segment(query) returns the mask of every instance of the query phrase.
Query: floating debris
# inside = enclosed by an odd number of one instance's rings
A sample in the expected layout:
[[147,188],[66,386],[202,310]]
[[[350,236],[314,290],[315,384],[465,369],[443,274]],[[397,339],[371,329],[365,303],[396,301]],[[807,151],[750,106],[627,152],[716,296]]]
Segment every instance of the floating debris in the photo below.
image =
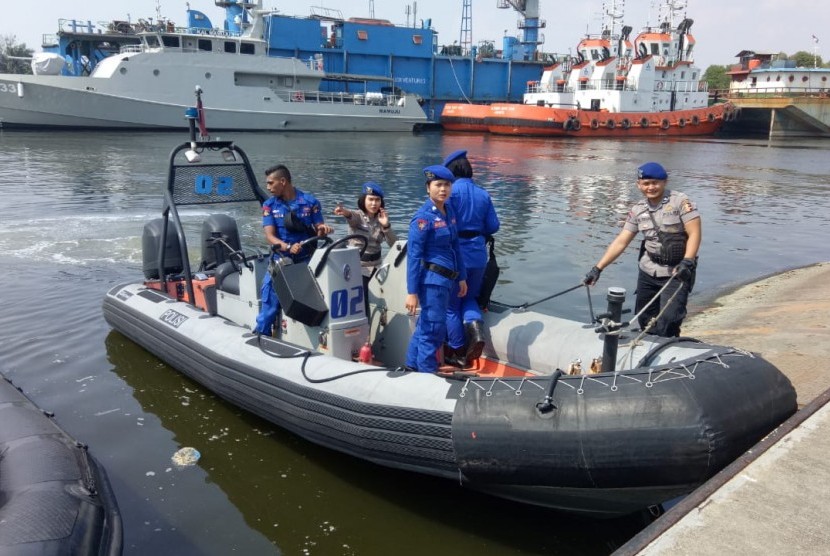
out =
[[201,456],[200,452],[194,448],[190,447],[184,447],[175,452],[171,458],[172,462],[179,467],[184,467],[193,465],[197,463]]

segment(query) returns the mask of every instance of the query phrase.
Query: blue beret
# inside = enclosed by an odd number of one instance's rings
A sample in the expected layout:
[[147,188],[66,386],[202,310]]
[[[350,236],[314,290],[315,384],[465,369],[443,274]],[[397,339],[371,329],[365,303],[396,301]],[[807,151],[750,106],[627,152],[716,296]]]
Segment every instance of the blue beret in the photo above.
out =
[[383,190],[380,185],[374,182],[369,181],[363,184],[361,192],[367,195],[375,195],[383,198],[384,194]]
[[457,150],[446,157],[443,163],[444,166],[449,166],[450,162],[451,163],[457,159],[462,158],[466,158],[467,150]]
[[430,182],[436,180],[445,180],[450,182],[454,182],[456,178],[451,171],[442,165],[432,165],[434,166],[429,166],[423,169],[427,182]]
[[639,167],[637,175],[638,179],[647,179],[666,180],[668,176],[666,171],[660,163],[652,162],[647,162]]

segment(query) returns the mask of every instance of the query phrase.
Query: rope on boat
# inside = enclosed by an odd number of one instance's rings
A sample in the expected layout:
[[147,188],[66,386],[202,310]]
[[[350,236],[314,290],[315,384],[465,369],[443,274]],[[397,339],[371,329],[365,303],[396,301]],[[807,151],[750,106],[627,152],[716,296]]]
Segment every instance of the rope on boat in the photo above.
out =
[[562,291],[538,300],[533,302],[526,302],[522,304],[518,305],[513,305],[502,303],[498,304],[508,308],[524,310],[532,306],[554,298],[566,294],[585,285],[581,282],[580,283],[572,287],[566,289]]
[[282,359],[288,359],[302,357],[301,372],[302,376],[310,383],[317,384],[337,380],[354,375],[371,372],[408,372],[405,367],[399,367],[392,369],[384,367],[377,367],[366,369],[361,369],[340,374],[320,379],[316,379],[309,377],[306,371],[306,365],[313,352],[309,350],[303,350],[293,354],[287,355],[282,355],[267,349],[262,343],[262,337],[261,333],[257,333],[257,342],[258,346],[263,353],[271,357]]

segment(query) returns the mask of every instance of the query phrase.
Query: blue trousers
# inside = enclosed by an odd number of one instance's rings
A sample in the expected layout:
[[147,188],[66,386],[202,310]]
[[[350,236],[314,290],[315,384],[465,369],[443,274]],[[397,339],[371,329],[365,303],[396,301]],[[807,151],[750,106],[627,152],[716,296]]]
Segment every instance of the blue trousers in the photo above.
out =
[[482,313],[477,301],[483,280],[485,268],[467,268],[467,294],[462,298],[458,297],[459,288],[457,282],[450,293],[448,309],[446,314],[447,326],[447,342],[450,347],[458,349],[466,345],[466,336],[464,324],[477,320],[482,320]]
[[262,283],[260,295],[261,297],[261,308],[256,320],[255,332],[265,335],[271,335],[273,326],[279,313],[280,305],[275,291],[272,284],[272,280],[270,272],[266,272],[265,276]]
[[421,285],[418,294],[418,298],[421,310],[414,333],[409,344],[406,359],[406,365],[421,372],[435,373],[438,369],[437,353],[446,338],[447,326],[446,314],[450,289],[447,287],[435,285]]

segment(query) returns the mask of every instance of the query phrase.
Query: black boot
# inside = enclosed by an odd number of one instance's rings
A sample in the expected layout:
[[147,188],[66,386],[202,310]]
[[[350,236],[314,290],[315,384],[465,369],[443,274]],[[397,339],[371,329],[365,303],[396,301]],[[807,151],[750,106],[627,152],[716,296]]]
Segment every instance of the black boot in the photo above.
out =
[[447,344],[444,344],[443,348],[444,360],[444,364],[461,368],[464,368],[465,364],[465,360],[464,355],[466,350],[463,346],[460,348],[453,348]]
[[466,366],[471,366],[475,360],[481,356],[485,344],[483,332],[483,322],[478,320],[465,323],[465,328],[467,339],[467,349],[465,357],[466,362]]

